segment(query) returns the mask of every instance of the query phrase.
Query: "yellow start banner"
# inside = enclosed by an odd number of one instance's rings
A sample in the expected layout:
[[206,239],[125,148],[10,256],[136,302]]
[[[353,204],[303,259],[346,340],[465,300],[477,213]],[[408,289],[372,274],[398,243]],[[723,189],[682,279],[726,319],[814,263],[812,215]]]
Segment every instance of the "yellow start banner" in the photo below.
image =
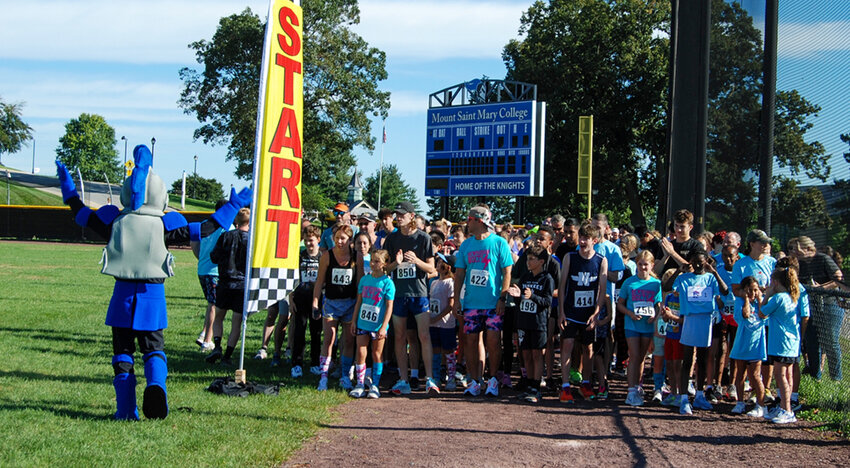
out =
[[252,268],[298,269],[300,236],[302,150],[303,98],[303,16],[301,7],[288,0],[274,0],[271,5],[265,46],[260,96],[264,97],[258,131],[259,148],[255,162],[255,202],[253,208]]

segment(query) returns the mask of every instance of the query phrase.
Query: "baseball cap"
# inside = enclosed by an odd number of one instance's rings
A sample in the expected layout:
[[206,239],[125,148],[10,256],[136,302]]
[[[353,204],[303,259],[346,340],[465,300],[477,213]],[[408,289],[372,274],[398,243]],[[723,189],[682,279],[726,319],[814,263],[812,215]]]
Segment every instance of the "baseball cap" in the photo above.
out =
[[452,267],[455,267],[456,259],[457,258],[453,255],[445,255],[441,253],[437,253],[437,256],[445,263]]
[[345,203],[340,202],[335,205],[334,209],[335,213],[336,211],[347,212],[349,211],[349,206]]
[[396,204],[394,210],[395,213],[405,214],[410,213],[415,213],[415,207],[411,202],[403,201]]
[[374,216],[367,212],[363,212],[358,216],[358,220],[367,220],[371,222],[374,222],[375,220]]
[[762,230],[756,229],[750,231],[747,236],[747,243],[754,242],[771,243],[772,239]]
[[492,220],[491,216],[491,212],[486,208],[482,206],[475,206],[470,209],[469,213],[469,217],[478,219],[481,221],[491,229],[495,229],[495,224]]

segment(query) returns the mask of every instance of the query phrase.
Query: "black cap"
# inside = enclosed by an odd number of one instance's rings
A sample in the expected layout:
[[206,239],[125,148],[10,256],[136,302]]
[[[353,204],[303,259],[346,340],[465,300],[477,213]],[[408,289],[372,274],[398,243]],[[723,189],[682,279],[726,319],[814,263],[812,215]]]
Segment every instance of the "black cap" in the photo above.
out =
[[394,209],[395,213],[405,214],[410,213],[415,213],[415,208],[413,204],[406,201],[401,202],[397,203]]

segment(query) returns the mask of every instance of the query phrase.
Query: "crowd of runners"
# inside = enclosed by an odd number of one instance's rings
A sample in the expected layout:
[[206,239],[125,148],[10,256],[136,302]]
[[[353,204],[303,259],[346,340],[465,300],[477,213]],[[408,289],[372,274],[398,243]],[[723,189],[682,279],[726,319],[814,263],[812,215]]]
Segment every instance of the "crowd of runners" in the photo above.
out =
[[[772,252],[773,239],[760,230],[692,234],[693,214],[679,209],[664,234],[641,226],[610,226],[604,213],[582,221],[557,215],[521,228],[495,224],[487,205],[473,206],[466,220],[425,222],[411,203],[403,202],[374,215],[353,216],[343,202],[334,207],[335,223],[323,231],[307,221],[303,224],[299,287],[267,312],[258,359],[270,358],[275,368],[289,361],[292,378],[301,378],[307,370],[319,377],[318,391],[327,391],[331,377],[353,397],[381,398],[382,391],[399,396],[422,390],[430,396],[459,390],[470,397],[498,396],[501,388],[512,387],[520,401],[537,404],[545,395],[570,405],[575,399],[602,400],[608,399],[608,376],[618,374],[628,380],[627,405],[640,406],[649,400],[686,414],[705,409],[723,399],[736,403],[732,412],[784,424],[796,421],[801,365],[816,378],[821,378],[822,353],[827,355],[831,379],[841,379],[841,353],[837,338],[844,312],[835,307],[822,312],[825,316],[811,322],[806,286],[843,280],[839,258],[818,251],[810,238],[802,236],[788,241],[786,251]],[[208,362],[229,364],[239,335],[242,308],[232,292],[244,286],[244,236],[221,236],[223,231],[195,243],[200,281],[208,302],[207,319],[198,341]],[[233,324],[226,346],[222,347],[223,321],[228,310],[233,311]],[[390,366],[398,371],[398,381],[381,387],[381,376]],[[239,232],[247,230],[247,214],[240,214]],[[310,355],[304,358],[309,329]]]

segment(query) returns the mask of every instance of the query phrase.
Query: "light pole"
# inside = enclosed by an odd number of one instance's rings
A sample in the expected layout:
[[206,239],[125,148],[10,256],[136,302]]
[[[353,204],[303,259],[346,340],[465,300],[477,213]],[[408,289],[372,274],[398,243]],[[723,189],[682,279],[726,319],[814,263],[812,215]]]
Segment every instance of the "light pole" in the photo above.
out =
[[197,177],[197,168],[198,156],[196,155],[194,155],[194,176]]
[[151,154],[153,157],[154,153],[154,149],[156,141],[155,137],[152,137],[151,140]]
[[123,140],[125,144],[124,159],[124,163],[122,167],[122,185],[126,175],[127,153],[127,147],[128,141],[126,137],[127,136],[123,136],[122,135],[121,140]]

